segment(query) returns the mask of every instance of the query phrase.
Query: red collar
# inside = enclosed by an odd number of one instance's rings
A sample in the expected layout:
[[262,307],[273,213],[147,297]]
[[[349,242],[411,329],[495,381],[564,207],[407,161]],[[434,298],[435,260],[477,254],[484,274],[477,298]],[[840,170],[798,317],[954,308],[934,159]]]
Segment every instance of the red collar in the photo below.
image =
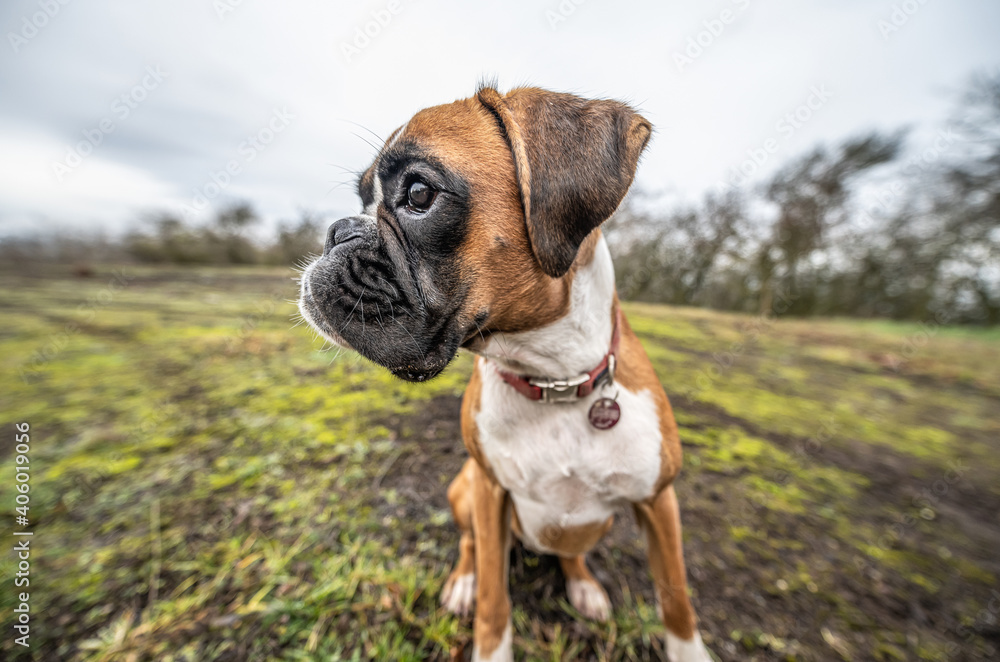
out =
[[598,366],[589,372],[567,380],[552,380],[518,375],[496,368],[501,378],[521,394],[531,400],[549,403],[560,402],[571,402],[588,396],[605,380],[609,383],[613,382],[616,365],[616,359],[620,338],[621,314],[620,308],[616,307],[615,311],[610,349]]

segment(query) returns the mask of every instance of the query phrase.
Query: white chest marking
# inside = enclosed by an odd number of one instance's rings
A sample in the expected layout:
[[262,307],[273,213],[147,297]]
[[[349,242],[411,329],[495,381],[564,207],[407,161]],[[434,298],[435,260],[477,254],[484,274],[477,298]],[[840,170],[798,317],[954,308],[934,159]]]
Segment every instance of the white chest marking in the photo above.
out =
[[540,551],[551,551],[538,541],[549,526],[564,528],[604,521],[621,505],[650,497],[660,472],[661,437],[657,407],[649,391],[633,393],[617,385],[607,390],[610,396],[616,388],[622,416],[618,424],[609,430],[599,430],[590,424],[587,414],[592,402],[605,394],[598,391],[573,404],[544,404],[526,399],[501,379],[494,368],[485,362],[479,363],[483,383],[480,412],[476,415],[481,447],[498,480],[511,494],[527,542]]
[[[527,399],[502,380],[488,360],[478,362],[482,382],[481,405],[477,418],[481,448],[501,484],[510,492],[527,542],[540,551],[549,551],[537,540],[548,526],[568,527],[605,521],[622,504],[650,497],[660,472],[662,440],[657,406],[649,391],[630,392],[618,384],[598,390],[581,400],[565,404],[545,404]],[[610,345],[614,276],[609,253],[602,237],[591,263],[576,273],[568,315],[545,327],[523,333],[494,336],[481,354],[510,370],[508,362],[531,367],[533,375],[564,378],[587,372],[600,362]],[[622,413],[618,425],[606,431],[592,427],[587,416],[591,405],[598,398],[616,395]]]

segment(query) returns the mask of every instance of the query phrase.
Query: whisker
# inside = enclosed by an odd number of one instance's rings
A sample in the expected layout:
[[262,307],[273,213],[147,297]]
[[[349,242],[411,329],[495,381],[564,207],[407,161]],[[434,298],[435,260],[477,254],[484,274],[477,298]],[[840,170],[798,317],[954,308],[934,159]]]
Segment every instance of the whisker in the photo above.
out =
[[499,332],[502,342],[498,343],[505,358],[509,360],[509,357],[506,350],[506,339],[503,332]]
[[383,143],[385,143],[385,139],[384,139],[366,126],[351,120],[343,119],[340,121],[343,121],[352,124],[366,131],[378,140]]
[[421,351],[420,347],[416,341],[410,333],[406,328],[398,319],[393,318],[410,338],[413,343],[414,347],[418,354],[420,354],[422,359],[426,361],[426,352]]
[[355,169],[345,167],[341,165],[333,163],[328,163],[327,165],[337,168],[342,172],[346,174],[350,174],[355,177],[359,176],[361,173]]
[[355,132],[351,132],[354,136],[360,139],[371,147],[375,150],[377,154],[381,155],[382,148],[371,142],[371,141]]
[[361,300],[367,288],[363,288],[362,292],[348,316],[348,317],[344,324],[338,332],[338,334],[342,333],[351,320],[356,309]]

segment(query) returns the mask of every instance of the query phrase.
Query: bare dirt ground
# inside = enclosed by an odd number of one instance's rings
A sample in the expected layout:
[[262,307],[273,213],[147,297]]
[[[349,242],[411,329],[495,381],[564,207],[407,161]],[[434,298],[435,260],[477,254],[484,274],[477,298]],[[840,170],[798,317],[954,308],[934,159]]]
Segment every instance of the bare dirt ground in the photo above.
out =
[[[457,555],[458,531],[451,521],[445,489],[466,458],[458,427],[460,397],[472,363],[465,356],[427,385],[404,384],[354,355],[322,351],[304,327],[290,328],[294,283],[276,270],[140,269],[126,274],[126,286],[109,290],[110,270],[89,278],[0,276],[4,384],[0,404],[5,431],[21,420],[33,425],[31,524],[38,545],[33,553],[34,655],[45,660],[459,660],[471,653],[471,620],[452,617],[438,605],[440,589]],[[924,325],[833,320],[779,321],[630,303],[625,308],[668,392],[681,428],[686,463],[677,483],[691,591],[706,642],[720,660],[993,660],[1000,646],[1000,446],[1000,337],[995,330],[937,328]],[[664,660],[645,551],[627,509],[588,560],[616,607],[609,624],[580,622],[567,602],[557,562],[514,546],[511,576],[517,657],[526,660]],[[6,629],[11,623],[14,596],[1,592],[0,611]],[[29,659],[7,639],[0,646],[7,659]],[[13,503],[13,488],[0,483],[2,503]],[[12,581],[13,565],[6,559],[0,581]]]

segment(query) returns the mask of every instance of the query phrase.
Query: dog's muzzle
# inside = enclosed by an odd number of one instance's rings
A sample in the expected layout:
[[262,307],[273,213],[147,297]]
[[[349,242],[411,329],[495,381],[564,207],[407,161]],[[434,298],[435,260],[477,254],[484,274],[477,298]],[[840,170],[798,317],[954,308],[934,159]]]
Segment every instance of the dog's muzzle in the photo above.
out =
[[413,280],[402,249],[380,235],[378,223],[373,216],[359,215],[338,219],[328,229],[322,256],[310,265],[303,274],[300,307],[304,317],[330,340],[354,350],[408,381],[425,381],[441,372],[457,350],[457,341],[446,316],[428,310]]

